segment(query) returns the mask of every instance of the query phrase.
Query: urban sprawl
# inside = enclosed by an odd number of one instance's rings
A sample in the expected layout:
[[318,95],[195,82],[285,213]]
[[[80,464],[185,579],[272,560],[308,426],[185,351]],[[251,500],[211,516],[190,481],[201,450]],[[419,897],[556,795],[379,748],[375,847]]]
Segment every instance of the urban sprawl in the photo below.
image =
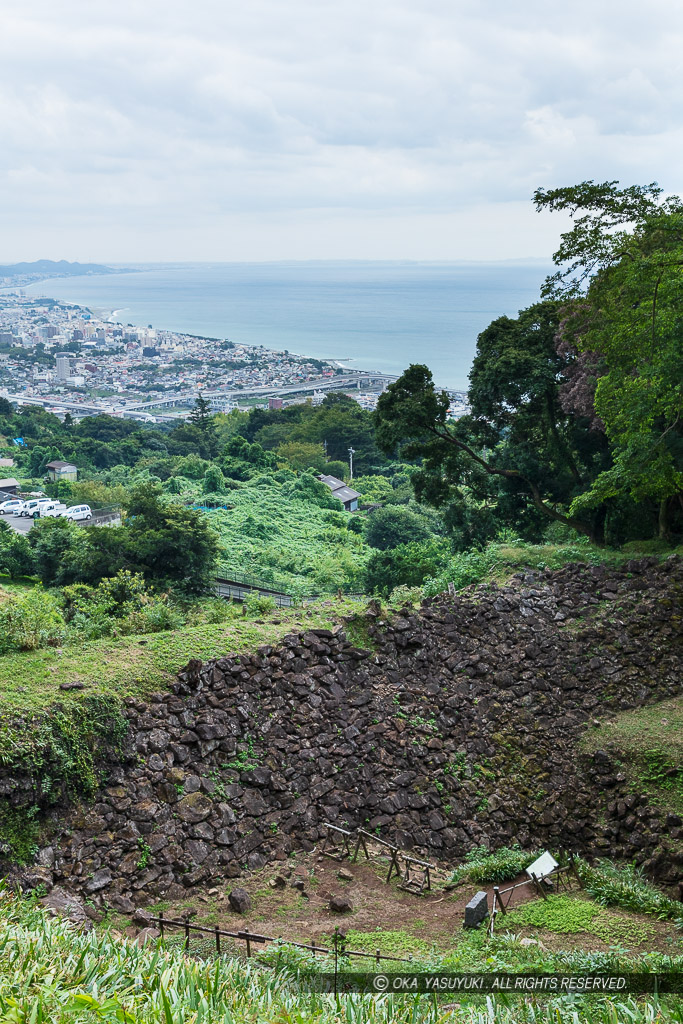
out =
[[[118,323],[104,312],[97,315],[89,309],[52,299],[30,297],[22,293],[0,296],[0,395],[20,404],[38,404],[62,417],[68,412],[74,417],[100,413],[153,422],[187,417],[200,393],[215,411],[226,412],[266,405],[276,408],[304,400],[319,404],[331,390],[349,393],[363,408],[373,409],[382,390],[395,379],[395,375],[344,368],[340,363],[217,339]],[[466,393],[449,390],[451,415],[456,418],[467,412]]]

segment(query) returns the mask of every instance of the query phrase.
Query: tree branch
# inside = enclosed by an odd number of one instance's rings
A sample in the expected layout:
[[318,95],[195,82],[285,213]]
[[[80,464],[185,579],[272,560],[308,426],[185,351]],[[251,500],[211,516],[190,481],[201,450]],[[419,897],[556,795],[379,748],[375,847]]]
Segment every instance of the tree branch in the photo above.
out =
[[429,425],[428,430],[436,436],[450,443],[468,455],[490,475],[497,475],[506,478],[519,480],[525,484],[530,493],[533,504],[542,513],[555,521],[565,524],[593,540],[594,536],[593,531],[590,526],[580,521],[557,512],[543,500],[540,490],[534,482],[517,470],[507,470],[493,466],[480,456],[468,444],[453,436],[448,430],[440,431],[435,425]]

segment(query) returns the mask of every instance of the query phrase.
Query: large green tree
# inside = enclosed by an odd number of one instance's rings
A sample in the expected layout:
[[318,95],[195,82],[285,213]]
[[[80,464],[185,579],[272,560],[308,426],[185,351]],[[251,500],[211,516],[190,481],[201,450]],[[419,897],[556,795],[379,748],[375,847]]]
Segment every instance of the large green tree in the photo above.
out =
[[606,510],[604,505],[577,516],[567,511],[572,500],[586,489],[608,459],[604,436],[590,429],[589,417],[564,412],[559,401],[560,389],[575,355],[558,353],[555,340],[562,314],[557,302],[539,303],[520,313],[517,319],[499,317],[478,338],[476,355],[470,376],[469,400],[472,414],[456,422],[448,420],[449,395],[436,391],[429,369],[414,364],[380,397],[376,414],[376,442],[389,455],[399,451],[403,458],[423,460],[411,479],[418,498],[446,508],[446,520],[466,537],[483,540],[467,517],[473,508],[490,532],[507,523],[531,536],[551,520],[565,524],[597,541],[602,541]]
[[678,197],[664,198],[659,185],[620,187],[616,181],[597,183],[590,181],[574,186],[535,192],[536,208],[570,212],[574,227],[563,235],[554,259],[560,269],[546,282],[546,294],[564,303],[565,315],[561,331],[565,344],[581,352],[590,369],[585,375],[583,392],[592,388],[594,407],[610,443],[614,460],[572,504],[572,513],[580,517],[606,501],[625,495],[636,501],[657,504],[660,537],[668,537],[676,521],[683,526],[683,272],[683,204]]

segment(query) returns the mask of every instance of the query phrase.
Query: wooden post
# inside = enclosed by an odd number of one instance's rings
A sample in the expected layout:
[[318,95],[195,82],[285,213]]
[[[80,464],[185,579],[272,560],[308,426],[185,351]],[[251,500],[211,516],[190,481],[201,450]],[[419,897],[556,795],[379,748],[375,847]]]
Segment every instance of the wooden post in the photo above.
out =
[[572,854],[570,855],[569,864],[570,868],[577,880],[579,887],[583,889],[583,883],[576,867],[574,855]]
[[338,940],[339,942],[338,928],[335,926],[334,937],[334,993],[336,998],[338,991]]
[[376,949],[376,957],[377,967],[379,970],[380,964],[380,958],[381,954],[380,953],[380,948]]
[[215,928],[215,933],[216,951],[220,956],[220,930],[217,924]]
[[158,920],[160,932],[160,936],[163,941],[164,935],[164,918],[163,911],[160,911]]
[[185,924],[185,947],[186,951],[189,950],[190,944],[190,926],[187,921]]
[[250,934],[248,930],[245,930],[246,947],[247,951],[247,958],[250,958],[251,954]]
[[533,872],[532,877],[534,881],[536,887],[539,893],[540,893],[544,900],[547,900],[547,896],[542,886],[541,882]]
[[313,938],[311,942],[313,956],[315,960],[316,954],[316,947],[315,938]]

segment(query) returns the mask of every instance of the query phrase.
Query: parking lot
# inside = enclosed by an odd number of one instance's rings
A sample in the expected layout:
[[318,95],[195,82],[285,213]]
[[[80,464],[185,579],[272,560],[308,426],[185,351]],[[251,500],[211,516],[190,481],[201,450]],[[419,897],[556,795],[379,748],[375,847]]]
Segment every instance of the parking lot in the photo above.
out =
[[12,514],[0,515],[0,520],[4,520],[9,525],[18,532],[27,533],[31,528],[33,524],[33,519],[24,517],[16,517]]

